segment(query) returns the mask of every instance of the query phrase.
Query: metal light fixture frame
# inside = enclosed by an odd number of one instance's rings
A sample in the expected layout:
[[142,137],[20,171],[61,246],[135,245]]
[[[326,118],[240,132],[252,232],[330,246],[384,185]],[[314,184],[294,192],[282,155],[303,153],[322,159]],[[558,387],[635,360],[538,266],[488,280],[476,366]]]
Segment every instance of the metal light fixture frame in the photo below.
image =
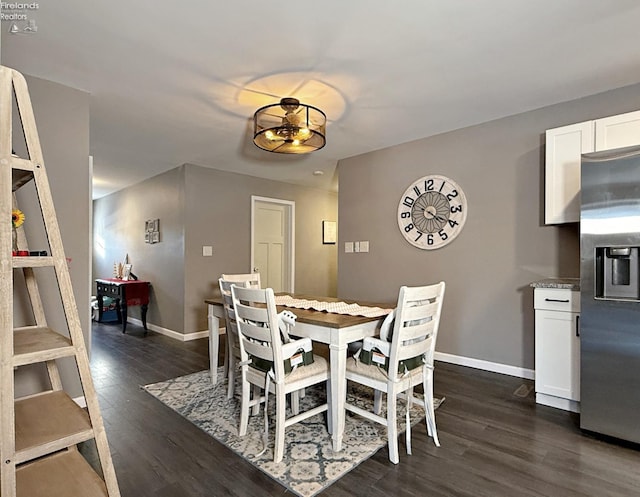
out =
[[326,116],[324,112],[313,106],[301,103],[295,97],[285,97],[279,103],[267,105],[257,110],[254,115],[254,133],[253,140],[255,145],[264,150],[275,153],[296,154],[306,154],[320,149],[326,145]]

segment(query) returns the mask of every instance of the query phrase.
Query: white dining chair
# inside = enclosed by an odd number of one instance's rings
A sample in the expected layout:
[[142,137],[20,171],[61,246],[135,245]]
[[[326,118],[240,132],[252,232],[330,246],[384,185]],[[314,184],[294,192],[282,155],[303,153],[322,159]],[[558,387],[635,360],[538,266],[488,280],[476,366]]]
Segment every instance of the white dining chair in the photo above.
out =
[[249,287],[249,281],[228,281],[221,277],[219,280],[219,286],[223,302],[223,312],[225,320],[226,336],[226,353],[225,361],[228,385],[227,392],[227,398],[231,399],[234,393],[236,374],[241,355],[240,350],[237,326],[231,291],[232,284]]
[[[281,334],[273,289],[254,289],[231,285],[231,292],[237,320],[241,357],[242,395],[239,434],[245,436],[248,426],[249,408],[264,403],[265,415],[264,444],[266,450],[268,433],[268,403],[269,393],[275,393],[276,409],[274,463],[283,460],[285,428],[329,409],[328,402],[305,411],[286,418],[286,395],[316,384],[325,382],[328,389],[329,367],[325,358],[312,354],[312,343],[309,338],[293,339]],[[264,396],[257,396],[251,386],[258,386],[264,390]]]
[[[234,336],[229,337],[229,328],[225,325],[226,342],[225,351],[225,355],[223,364],[224,372],[224,376],[227,378],[230,391],[232,392],[235,374],[231,367],[233,363],[238,363],[233,360],[233,348],[235,345],[235,352],[239,355],[239,347],[237,343],[234,343]],[[228,273],[226,274],[221,274],[220,279],[230,283],[245,283],[252,288],[260,288],[261,284],[260,273]],[[233,305],[231,303],[230,289],[229,292],[229,305]]]
[[[389,328],[381,330],[381,338],[367,337],[363,342],[362,350],[347,362],[346,375],[347,380],[373,388],[375,393],[374,410],[369,411],[355,405],[347,403],[345,409],[387,427],[389,454],[390,461],[395,464],[399,463],[398,446],[397,409],[397,400],[403,393],[406,400],[406,437],[407,453],[411,455],[411,438],[410,411],[413,403],[423,406],[428,434],[432,436],[436,446],[440,446],[436,428],[435,415],[433,403],[433,359],[446,283],[441,282],[433,285],[417,287],[401,287],[396,308],[390,318],[385,320]],[[381,393],[386,393],[387,403],[386,417],[381,415]],[[419,384],[423,385],[424,394],[422,400],[414,396],[413,389]]]

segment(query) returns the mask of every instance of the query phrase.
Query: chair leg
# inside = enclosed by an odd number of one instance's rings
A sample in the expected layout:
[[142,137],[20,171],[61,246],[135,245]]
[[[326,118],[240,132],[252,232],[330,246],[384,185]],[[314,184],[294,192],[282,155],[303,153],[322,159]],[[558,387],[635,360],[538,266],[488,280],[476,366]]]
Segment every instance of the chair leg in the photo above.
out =
[[329,378],[326,383],[326,392],[328,409],[326,414],[327,418],[327,429],[329,434],[333,434],[332,417],[331,415],[332,411],[331,397],[332,399],[331,390],[331,382]]
[[274,454],[274,462],[278,463],[282,461],[284,453],[285,423],[286,415],[286,396],[284,392],[284,386],[276,385],[276,430]]
[[228,368],[227,381],[228,379],[227,399],[232,399],[234,395],[235,384],[237,361],[235,357],[232,352],[229,355]]
[[[258,399],[261,395],[261,388],[257,385],[252,385],[251,387],[253,391],[253,397],[254,399]],[[251,414],[254,415],[258,415],[260,411],[260,403],[258,402],[253,406]],[[266,392],[265,395],[268,395],[268,392]]]
[[[246,435],[248,425],[248,421],[250,404],[250,393],[253,386],[247,381],[246,374],[243,370],[241,373],[242,388],[241,399],[241,411],[240,418],[239,435],[242,436]],[[259,408],[259,404],[257,407]]]
[[227,331],[225,327],[225,352],[223,361],[223,365],[224,377],[228,377],[229,367],[229,360],[231,349],[230,341],[229,336],[228,329]]
[[398,446],[397,413],[397,395],[394,391],[393,394],[387,392],[387,426],[388,440],[389,458],[392,463],[397,464],[399,463]]
[[304,390],[301,390],[297,391],[291,392],[291,406],[292,414],[294,415],[298,415],[300,411],[300,398],[303,396],[301,395]]
[[433,437],[434,443],[437,447],[441,447],[439,441],[436,428],[435,412],[433,402],[433,370],[426,368],[423,377],[424,403],[427,430],[429,435]]
[[374,406],[373,410],[375,414],[380,415],[382,410],[382,397],[383,393],[382,392],[378,390],[374,390]]

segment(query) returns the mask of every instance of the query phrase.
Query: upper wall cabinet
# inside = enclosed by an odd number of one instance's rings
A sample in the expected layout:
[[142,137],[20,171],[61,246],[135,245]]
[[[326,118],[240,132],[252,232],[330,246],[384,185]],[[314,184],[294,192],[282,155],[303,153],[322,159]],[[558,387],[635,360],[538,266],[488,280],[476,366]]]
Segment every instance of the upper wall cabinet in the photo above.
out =
[[628,113],[547,130],[546,135],[545,188],[545,224],[558,224],[580,221],[580,176],[581,154],[591,152],[640,144],[640,111]]
[[580,178],[581,154],[594,151],[594,121],[590,121],[552,129],[546,131],[545,191],[545,224],[557,224],[579,221],[580,209]]

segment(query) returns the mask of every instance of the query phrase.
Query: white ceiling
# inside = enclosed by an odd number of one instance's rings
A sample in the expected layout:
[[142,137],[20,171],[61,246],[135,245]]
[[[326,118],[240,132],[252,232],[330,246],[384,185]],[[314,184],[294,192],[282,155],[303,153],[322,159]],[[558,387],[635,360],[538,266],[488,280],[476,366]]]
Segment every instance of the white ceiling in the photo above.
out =
[[[36,34],[9,34],[9,22],[2,21],[1,63],[28,74],[91,92],[91,153],[94,158],[94,197],[99,197],[185,163],[336,190],[335,165],[343,158],[540,107],[640,82],[640,51],[639,46],[640,2],[634,0],[330,0],[284,4],[253,0],[208,0],[115,2],[103,0],[42,0],[27,16],[37,24]],[[251,119],[255,109],[290,95],[324,110],[328,115],[327,146],[305,157],[274,154],[257,149],[251,141]]]

